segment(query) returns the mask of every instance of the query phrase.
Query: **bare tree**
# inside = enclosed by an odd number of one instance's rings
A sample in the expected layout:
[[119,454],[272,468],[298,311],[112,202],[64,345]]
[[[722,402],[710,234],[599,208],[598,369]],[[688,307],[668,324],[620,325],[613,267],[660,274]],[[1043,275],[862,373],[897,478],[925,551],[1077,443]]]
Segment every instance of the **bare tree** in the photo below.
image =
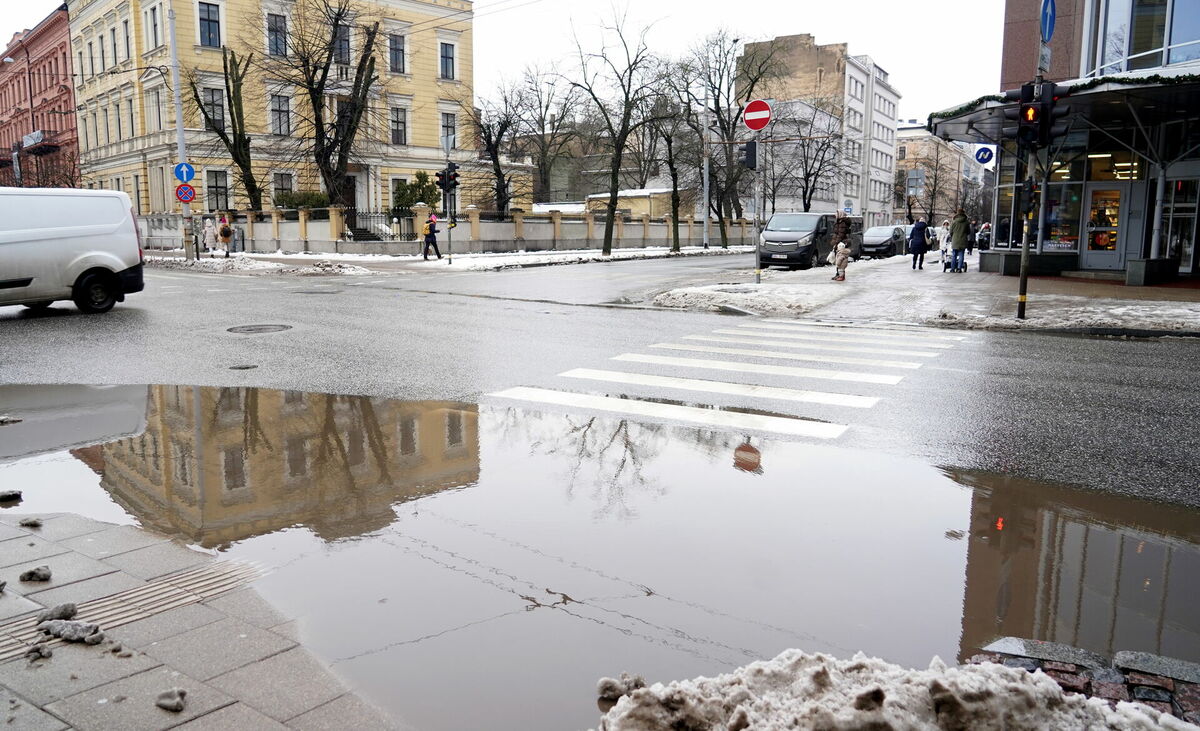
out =
[[957,205],[961,189],[961,173],[957,157],[947,149],[947,145],[934,139],[921,146],[909,146],[910,169],[917,174],[910,173],[908,185],[918,207],[924,212],[927,221],[933,224],[939,215],[947,219]]
[[630,141],[642,128],[654,121],[652,114],[655,99],[659,94],[653,69],[654,61],[643,30],[635,41],[627,37],[624,16],[603,29],[604,44],[598,52],[586,53],[581,42],[576,38],[580,78],[570,82],[590,103],[600,121],[609,146],[609,179],[603,249],[603,256],[611,255],[622,167]]
[[680,251],[680,217],[682,204],[681,181],[690,161],[696,159],[700,140],[689,121],[697,114],[692,99],[691,90],[695,82],[694,68],[688,63],[684,61],[663,64],[659,71],[662,87],[669,92],[658,101],[661,108],[653,115],[655,120],[651,128],[654,134],[661,141],[660,160],[666,168],[671,184],[672,251]]
[[[187,81],[191,94],[191,101],[203,119],[205,129],[215,137],[218,147],[233,163],[236,169],[236,181],[246,196],[251,210],[262,211],[262,182],[255,173],[251,150],[251,130],[248,125],[245,113],[245,80],[254,56],[252,52],[239,59],[234,51],[226,48],[222,52],[222,89],[204,88],[194,68],[188,72]],[[209,97],[210,92],[219,92]]]
[[333,203],[354,205],[354,191],[347,174],[350,163],[368,142],[364,133],[372,112],[371,99],[380,78],[376,68],[376,45],[379,33],[379,20],[369,20],[364,9],[352,0],[295,0],[289,19],[286,53],[260,56],[258,65],[268,79],[282,91],[297,91],[303,99],[294,113],[297,124],[290,137],[300,144],[298,151],[313,162]]
[[814,198],[823,192],[828,193],[850,171],[852,162],[846,145],[857,145],[861,155],[861,143],[844,140],[841,131],[840,106],[834,98],[815,98],[776,105],[769,137],[780,141],[762,146],[760,165],[764,166],[769,201],[772,213],[780,198],[796,200],[803,211],[810,212]]
[[491,190],[496,212],[502,215],[507,212],[513,197],[514,179],[521,174],[512,166],[507,164],[507,158],[521,123],[524,106],[521,89],[513,86],[503,86],[496,90],[496,96],[490,99],[481,99],[477,107],[468,103],[462,104],[471,122],[486,159]]
[[562,77],[531,66],[524,73],[520,88],[521,125],[516,141],[516,151],[531,157],[535,168],[534,189],[535,200],[550,201],[553,195],[553,173],[556,163],[569,154],[570,147],[577,138],[575,114],[579,105],[579,91],[574,85],[563,82]]

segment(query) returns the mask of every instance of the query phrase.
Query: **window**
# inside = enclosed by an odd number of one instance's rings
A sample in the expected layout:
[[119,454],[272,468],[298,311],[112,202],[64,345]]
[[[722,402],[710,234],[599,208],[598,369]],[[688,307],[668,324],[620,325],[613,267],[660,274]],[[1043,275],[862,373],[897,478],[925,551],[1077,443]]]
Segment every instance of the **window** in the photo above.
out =
[[457,149],[456,138],[456,115],[452,113],[441,113],[441,137],[444,149]]
[[902,145],[897,148],[897,159],[902,160],[906,159],[906,146]]
[[118,53],[116,27],[110,28],[110,42],[112,54],[113,65],[115,66],[118,62]]
[[308,471],[305,440],[300,437],[288,438],[285,447],[286,463],[289,477],[301,477],[306,475]]
[[123,139],[123,127],[121,113],[121,105],[118,101],[114,106],[114,111],[116,126],[116,134],[117,140]]
[[409,456],[417,453],[417,441],[418,437],[417,422],[415,417],[409,416],[402,419],[399,426],[400,447],[400,454],[404,456]]
[[464,443],[463,436],[463,424],[462,413],[458,411],[449,411],[447,414],[447,447],[453,447],[460,446]]
[[85,68],[83,58],[83,52],[78,50],[77,55],[78,63],[77,67],[80,78],[80,84],[82,81],[82,75]]
[[216,48],[221,47],[220,25],[220,8],[217,4],[202,2],[198,4],[199,10],[199,20],[200,42],[201,46]]
[[391,108],[390,131],[391,144],[396,145],[407,145],[407,120],[406,109],[402,108]]
[[89,76],[95,76],[96,72],[95,68],[94,43],[89,42],[87,47],[89,60]]
[[272,95],[270,101],[270,110],[271,130],[272,134],[281,135],[291,135],[290,122],[290,98],[282,95]]
[[130,137],[136,136],[133,102],[132,100],[127,100],[126,105],[128,125],[127,129]]
[[206,201],[209,211],[228,210],[229,206],[228,176],[225,171],[210,170],[206,172],[207,180],[207,188]]
[[151,48],[157,48],[161,46],[160,37],[159,21],[158,6],[150,8],[150,20],[149,27]]
[[1176,45],[1190,42],[1193,44],[1173,49],[1169,53],[1168,63],[1172,64],[1200,59],[1200,11],[1200,0],[1175,0],[1171,16],[1172,20],[1170,43]]
[[123,35],[125,55],[126,61],[132,57],[129,24],[129,20],[123,20]]
[[104,119],[104,129],[105,133],[104,136],[106,144],[110,144],[112,140],[111,136],[110,117],[108,107],[104,107],[101,111]]
[[211,131],[218,130],[222,131],[225,129],[224,104],[223,90],[218,88],[206,88],[202,90],[205,115],[205,121],[206,129]]
[[351,53],[350,42],[350,26],[343,24],[339,24],[334,29],[334,62],[341,65],[349,65]]
[[[278,199],[280,194],[293,192],[294,188],[293,177],[291,173],[274,173],[272,182],[273,186],[273,198]],[[292,393],[297,393],[297,400],[302,400],[298,392],[288,392],[289,400]],[[285,401],[290,404],[294,402],[290,400]]]
[[405,40],[404,36],[396,34],[389,35],[389,68],[392,73],[397,73],[401,74],[406,73],[405,66]]
[[852,98],[862,100],[864,93],[864,85],[862,81],[856,78],[852,77],[849,80],[849,94]]
[[455,48],[454,44],[448,43],[440,43],[440,78],[448,80],[455,80]]
[[245,456],[242,448],[224,449],[222,453],[223,459],[224,485],[226,490],[233,490],[246,487]]
[[286,16],[277,14],[269,14],[267,17],[268,53],[273,56],[277,56],[286,57],[288,53],[287,44],[287,20]]
[[98,40],[100,68],[102,73],[107,69],[105,45],[104,46],[103,36],[101,35]]

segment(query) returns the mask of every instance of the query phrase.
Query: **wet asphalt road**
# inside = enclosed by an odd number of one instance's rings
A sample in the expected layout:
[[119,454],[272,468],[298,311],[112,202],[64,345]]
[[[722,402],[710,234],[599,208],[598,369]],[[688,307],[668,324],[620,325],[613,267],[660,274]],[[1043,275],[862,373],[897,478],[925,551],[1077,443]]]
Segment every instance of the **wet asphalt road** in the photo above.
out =
[[[105,316],[85,317],[63,302],[39,317],[18,308],[0,308],[0,383],[152,383],[221,386],[241,385],[398,398],[488,402],[496,391],[518,387],[664,400],[671,403],[782,414],[849,427],[833,444],[847,450],[847,459],[877,451],[913,455],[938,466],[986,470],[1200,507],[1200,466],[1195,411],[1200,402],[1200,343],[1180,340],[1134,341],[1006,333],[932,331],[962,340],[931,340],[910,331],[861,333],[911,349],[932,341],[950,345],[895,384],[831,383],[782,374],[736,372],[739,383],[877,397],[880,403],[865,410],[731,394],[686,392],[651,384],[583,382],[560,375],[580,367],[654,376],[734,380],[729,374],[691,371],[674,364],[612,361],[622,355],[720,359],[749,366],[809,367],[856,373],[895,373],[891,365],[846,364],[837,358],[896,360],[900,356],[815,350],[804,363],[760,355],[786,348],[753,331],[754,318],[654,310],[620,304],[641,301],[649,292],[683,284],[746,281],[746,256],[536,268],[492,273],[418,274],[294,279],[149,271],[146,290]],[[286,324],[292,329],[271,334],[237,335],[227,328],[252,324]],[[652,348],[659,345],[746,349],[737,355]],[[716,332],[757,345],[693,340]]]

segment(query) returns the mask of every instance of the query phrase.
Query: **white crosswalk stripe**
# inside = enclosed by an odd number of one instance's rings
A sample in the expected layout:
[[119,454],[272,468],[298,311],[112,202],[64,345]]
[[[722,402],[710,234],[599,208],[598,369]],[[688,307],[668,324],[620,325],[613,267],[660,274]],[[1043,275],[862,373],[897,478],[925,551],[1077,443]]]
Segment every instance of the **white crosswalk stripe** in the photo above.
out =
[[940,356],[940,352],[905,350],[837,345],[809,342],[798,342],[781,339],[765,339],[769,337],[752,331],[747,332],[729,329],[719,329],[716,336],[696,335],[683,336],[684,340],[770,346],[780,348],[791,348],[813,350],[825,352],[842,352],[913,357],[932,358]]
[[855,408],[870,408],[878,404],[879,398],[853,395],[726,382],[605,370],[580,368],[562,373],[561,377],[597,381],[625,385],[637,385],[708,393],[772,399]]
[[702,353],[743,356],[770,359],[792,360],[845,365],[854,365],[915,370],[921,367],[921,363],[902,361],[892,361],[828,355],[817,353],[788,353],[776,351],[683,344],[661,343],[648,346],[654,348]]
[[768,318],[763,322],[782,324],[795,331],[816,332],[843,332],[854,335],[861,334],[890,339],[903,339],[910,340],[915,339],[952,341],[956,342],[966,340],[964,336],[903,329],[887,329],[849,324],[845,325],[799,321],[779,318]]
[[[867,335],[860,336],[848,335],[824,334],[820,331],[808,332],[796,329],[786,325],[769,323],[747,323],[739,327],[759,332],[766,337],[782,337],[794,339],[822,342],[868,344],[894,346],[899,344],[888,339]],[[919,347],[945,350],[953,348],[955,344],[939,342],[922,342]]]
[[725,361],[627,353],[614,357],[613,360],[680,367],[706,369],[765,375],[776,375],[823,380],[892,385],[900,383],[904,377],[892,375],[823,370],[819,369]]
[[555,405],[572,408],[620,413],[735,430],[746,430],[822,439],[836,439],[846,431],[847,426],[807,420],[659,403],[646,401],[524,387],[518,387],[490,394],[491,397]]

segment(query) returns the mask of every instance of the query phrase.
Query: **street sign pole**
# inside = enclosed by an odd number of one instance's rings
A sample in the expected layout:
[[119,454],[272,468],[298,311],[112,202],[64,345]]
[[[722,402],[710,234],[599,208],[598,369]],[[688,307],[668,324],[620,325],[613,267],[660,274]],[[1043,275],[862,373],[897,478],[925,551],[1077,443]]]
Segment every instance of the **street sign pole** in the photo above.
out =
[[[769,102],[757,98],[747,103],[742,112],[743,124],[754,133],[753,145],[756,153],[762,132],[772,120],[773,111]],[[755,222],[755,284],[761,284],[761,230],[758,224],[758,220],[761,214],[761,209],[765,204],[765,178],[762,171],[757,170],[758,164],[755,160],[754,168],[759,177],[752,182]]]
[[[178,161],[182,163],[187,161],[186,143],[180,81],[180,66],[176,31],[175,12],[172,6],[168,11],[168,28],[170,44],[171,73],[174,98],[177,156]],[[189,261],[200,257],[193,229],[193,222],[190,203],[182,202],[183,229],[182,246]]]
[[[760,191],[761,187],[760,182],[762,179],[762,170],[754,172],[759,178],[752,187],[753,191],[753,202],[755,222],[754,230],[755,232],[755,284],[761,284],[761,231],[759,223],[762,201],[765,197]],[[756,146],[760,136],[757,131],[754,136]]]
[[446,218],[447,244],[447,259],[448,265],[452,265],[452,234],[454,221],[450,198],[451,193],[454,189],[449,185],[450,181],[450,169],[451,159],[447,156],[446,166],[447,174],[447,189],[443,192],[444,206],[444,210]]

